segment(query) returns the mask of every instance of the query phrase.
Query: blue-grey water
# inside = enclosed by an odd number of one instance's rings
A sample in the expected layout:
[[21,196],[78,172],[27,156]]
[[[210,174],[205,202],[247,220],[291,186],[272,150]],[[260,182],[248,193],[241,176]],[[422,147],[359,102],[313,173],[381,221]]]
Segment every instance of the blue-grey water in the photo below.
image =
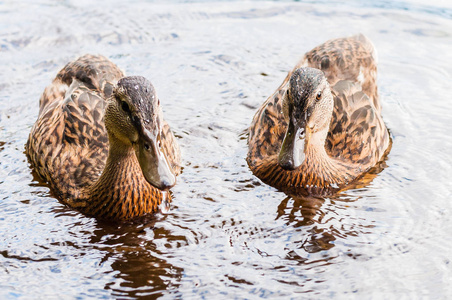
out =
[[[188,299],[249,298],[442,299],[452,298],[452,143],[451,124],[452,98],[450,91],[452,68],[452,4],[448,1],[350,1],[345,3],[324,1],[276,2],[196,2],[110,1],[0,1],[0,299],[140,298],[178,298]],[[39,96],[66,62],[86,53],[106,55],[129,75],[143,75],[152,81],[162,102],[165,117],[177,135],[182,151],[184,169],[172,191],[174,198],[170,211],[145,224],[118,224],[101,222],[67,208],[50,195],[49,189],[33,176],[24,152],[24,144],[37,117]],[[329,39],[359,33],[364,33],[374,42],[379,54],[379,85],[384,119],[391,132],[393,146],[385,167],[370,184],[349,190],[336,197],[312,199],[293,199],[262,183],[250,173],[245,161],[247,148],[245,131],[258,107],[279,85],[304,52]]]

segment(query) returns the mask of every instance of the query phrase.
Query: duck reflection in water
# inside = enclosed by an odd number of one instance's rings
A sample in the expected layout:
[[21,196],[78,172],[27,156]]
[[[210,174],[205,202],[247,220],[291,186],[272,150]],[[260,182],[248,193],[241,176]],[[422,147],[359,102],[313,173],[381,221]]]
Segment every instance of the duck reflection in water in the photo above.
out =
[[[173,265],[164,258],[169,255],[166,251],[171,252],[173,248],[186,244],[187,240],[184,236],[176,234],[158,225],[165,222],[167,215],[148,216],[127,222],[114,223],[110,221],[99,220],[83,217],[80,213],[65,206],[57,206],[52,211],[57,218],[68,216],[72,219],[79,220],[72,226],[75,231],[69,230],[68,233],[78,238],[83,234],[83,242],[75,244],[69,239],[64,244],[68,247],[73,247],[81,256],[88,252],[91,256],[96,253],[96,260],[91,262],[98,264],[103,273],[92,276],[89,280],[105,283],[104,289],[110,292],[111,298],[127,299],[141,297],[153,299],[166,294],[171,290],[177,291],[184,270]],[[88,229],[81,232],[77,230],[82,226]],[[86,222],[93,223],[87,226]],[[87,231],[92,227],[93,231]],[[85,259],[89,261],[89,257]]]
[[98,228],[91,238],[91,243],[102,249],[105,254],[103,261],[110,262],[114,279],[104,287],[111,290],[114,297],[157,297],[163,295],[163,292],[171,288],[176,288],[184,270],[172,265],[164,259],[165,255],[157,245],[164,239],[168,248],[173,244],[180,244],[186,242],[182,236],[175,236],[169,231],[161,227],[156,227],[155,224],[160,221],[147,219],[147,222],[142,222],[127,223],[120,225],[115,225],[110,222],[98,222]]
[[[325,215],[321,208],[325,201],[323,198],[310,196],[305,197],[301,196],[295,196],[293,197],[287,197],[282,201],[278,207],[278,214],[277,219],[285,216],[288,224],[293,224],[294,227],[311,226],[313,227],[309,231],[309,236],[304,238],[301,242],[300,248],[303,248],[306,252],[311,253],[319,252],[319,251],[331,249],[334,245],[332,242],[336,240],[335,236],[331,233],[321,228],[317,228],[316,224],[321,224]],[[293,256],[294,251],[291,255],[289,252],[289,256]]]
[[[302,249],[308,253],[315,253],[333,248],[337,239],[346,239],[351,236],[355,237],[362,234],[362,230],[356,228],[365,228],[366,233],[373,225],[351,224],[352,230],[343,224],[343,220],[350,218],[348,210],[352,209],[350,204],[360,201],[366,201],[365,197],[353,195],[353,191],[360,190],[366,190],[371,183],[383,169],[387,167],[387,155],[385,155],[379,163],[371,169],[362,177],[351,184],[345,189],[340,192],[333,195],[324,196],[296,193],[291,194],[287,193],[287,197],[282,200],[278,207],[276,219],[283,219],[287,221],[286,224],[297,228],[306,228],[306,234],[302,234],[302,239],[296,242],[297,246],[296,249]],[[293,259],[303,262],[307,260],[292,250],[287,254],[289,259]],[[357,220],[351,220],[353,223]]]

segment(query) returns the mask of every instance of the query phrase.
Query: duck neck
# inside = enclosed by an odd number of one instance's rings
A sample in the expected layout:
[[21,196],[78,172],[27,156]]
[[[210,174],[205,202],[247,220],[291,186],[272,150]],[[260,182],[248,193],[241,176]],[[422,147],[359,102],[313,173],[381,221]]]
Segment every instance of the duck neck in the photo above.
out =
[[112,135],[108,135],[110,144],[108,158],[104,169],[98,180],[89,188],[90,204],[87,208],[87,213],[105,218],[124,219],[129,219],[141,215],[155,211],[163,198],[165,193],[154,187],[147,182],[143,175],[133,147],[134,146],[125,144]]
[[315,155],[320,159],[325,159],[329,158],[329,157],[326,152],[325,147],[326,138],[328,133],[328,128],[310,134],[309,139],[307,142],[306,148],[305,150],[306,154]]
[[341,185],[347,181],[347,176],[342,174],[346,173],[344,169],[344,165],[339,161],[328,154],[325,148],[326,139],[328,132],[328,127],[318,132],[312,133],[306,146],[305,151],[306,158],[301,167],[306,175],[305,178],[311,178],[315,182],[320,182],[322,186],[329,185],[335,186],[336,185]]
[[128,145],[123,143],[117,139],[113,136],[110,136],[109,139],[110,144],[109,151],[105,167],[99,179],[96,183],[96,189],[105,188],[110,188],[109,185],[115,185],[121,184],[121,186],[128,183],[123,181],[128,177],[126,176],[135,175],[132,177],[136,177],[136,171],[140,171],[142,170],[137,170],[138,164],[132,145]]

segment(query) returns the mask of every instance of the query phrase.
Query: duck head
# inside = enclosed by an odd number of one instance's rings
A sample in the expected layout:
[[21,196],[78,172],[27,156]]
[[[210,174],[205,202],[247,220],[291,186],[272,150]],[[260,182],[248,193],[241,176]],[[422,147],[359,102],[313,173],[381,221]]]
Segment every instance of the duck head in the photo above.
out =
[[152,84],[146,78],[139,76],[131,76],[120,79],[113,91],[113,95],[109,98],[106,110],[105,119],[106,128],[111,136],[112,134],[125,147],[133,146],[137,158],[144,176],[149,183],[155,187],[164,190],[174,186],[176,182],[176,178],[161,147],[161,133],[163,125],[163,118],[159,100]]
[[286,93],[283,99],[283,113],[288,125],[278,158],[278,162],[281,167],[287,170],[293,170],[299,167],[305,159],[306,155],[306,150],[310,143],[315,142],[320,139],[312,139],[313,136],[320,133],[326,137],[331,119],[334,106],[334,102],[328,82],[323,72],[317,69],[305,67],[295,70],[291,76]]

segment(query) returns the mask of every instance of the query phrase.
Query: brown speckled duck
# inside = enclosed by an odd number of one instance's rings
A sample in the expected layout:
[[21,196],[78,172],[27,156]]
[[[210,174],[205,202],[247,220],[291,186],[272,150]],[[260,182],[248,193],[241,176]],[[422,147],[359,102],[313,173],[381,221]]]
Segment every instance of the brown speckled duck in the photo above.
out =
[[332,193],[344,187],[361,176],[380,161],[389,148],[390,142],[388,131],[382,119],[376,81],[377,70],[375,49],[369,39],[360,34],[352,37],[330,40],[308,52],[288,75],[276,92],[266,100],[254,116],[249,132],[249,149],[247,161],[252,172],[264,182],[283,191],[317,194]]
[[169,201],[168,189],[176,183],[176,176],[180,171],[180,153],[175,138],[168,125],[163,119],[159,100],[153,86],[147,79],[137,76],[125,77],[116,65],[102,56],[85,55],[73,62],[68,63],[57,75],[51,85],[46,88],[40,100],[40,107],[38,119],[33,127],[26,145],[26,153],[34,169],[43,180],[47,181],[54,195],[69,206],[90,215],[107,219],[126,220],[156,212],[161,201]]

